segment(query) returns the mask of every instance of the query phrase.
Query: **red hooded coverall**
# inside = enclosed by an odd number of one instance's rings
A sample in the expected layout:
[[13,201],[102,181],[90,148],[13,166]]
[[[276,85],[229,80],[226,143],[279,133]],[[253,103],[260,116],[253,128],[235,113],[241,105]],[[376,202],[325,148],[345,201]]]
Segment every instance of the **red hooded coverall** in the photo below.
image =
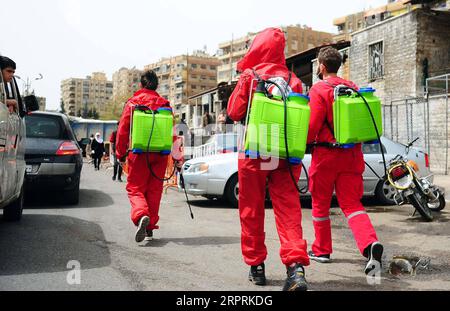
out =
[[[332,245],[330,209],[333,191],[335,191],[339,204],[347,219],[361,253],[369,246],[378,240],[377,236],[369,217],[360,201],[363,195],[363,179],[362,175],[365,169],[365,165],[361,143],[350,149],[319,147],[315,147],[312,154],[312,163],[309,171],[310,177],[310,188],[313,208],[312,213],[316,239],[312,246],[313,253],[317,256],[332,254]],[[336,142],[333,131],[333,118],[334,86],[342,84],[357,89],[356,85],[349,81],[336,77],[332,77],[323,82],[319,82],[312,87],[309,94],[310,98],[311,115],[308,139],[308,143],[319,142]]]
[[[250,159],[240,154],[238,166],[239,178],[239,207],[241,223],[241,241],[242,251],[245,263],[251,266],[259,265],[266,260],[267,255],[264,226],[266,183],[268,179],[270,194],[273,204],[277,228],[281,244],[280,254],[283,264],[288,265],[299,263],[305,266],[309,265],[309,258],[307,254],[307,244],[303,237],[301,222],[302,216],[299,195],[289,173],[287,161],[279,160],[278,168],[271,170],[262,170],[260,165],[271,160]],[[289,78],[289,71],[286,66],[284,53],[285,39],[283,32],[279,29],[269,28],[257,35],[250,49],[244,58],[238,64],[238,69],[242,74],[238,83],[229,100],[227,112],[232,120],[241,121],[246,116],[250,92],[254,92],[257,86],[255,81],[252,89],[250,89],[252,81],[255,77],[253,70],[263,79],[268,79],[274,77],[281,77],[287,82]],[[302,93],[302,82],[292,73],[290,85],[293,92]],[[293,172],[296,179],[300,176],[302,166],[292,166]]]
[[[163,188],[163,182],[153,176],[148,166],[147,157],[154,173],[160,178],[164,177],[168,161],[168,157],[158,153],[136,154],[129,153],[128,158],[128,166],[129,170],[127,178],[127,187],[126,187],[131,205],[131,218],[136,227],[139,223],[139,220],[145,216],[150,217],[150,222],[147,228],[149,230],[160,229],[157,225],[159,218],[159,211]],[[163,107],[170,107],[169,102],[160,96],[157,92],[146,89],[141,89],[135,93],[133,97],[126,103],[120,122],[117,134],[117,139],[116,154],[118,159],[122,159],[128,154],[130,131],[130,125],[133,107],[137,105],[141,105],[146,106],[153,110]]]

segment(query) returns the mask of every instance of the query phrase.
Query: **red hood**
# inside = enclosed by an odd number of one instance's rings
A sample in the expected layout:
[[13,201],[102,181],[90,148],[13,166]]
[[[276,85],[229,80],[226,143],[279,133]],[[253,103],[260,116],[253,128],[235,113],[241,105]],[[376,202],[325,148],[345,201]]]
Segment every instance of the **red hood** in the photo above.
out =
[[134,95],[130,100],[131,103],[135,105],[142,105],[150,107],[153,110],[166,106],[170,106],[170,105],[169,101],[159,95],[156,91],[152,91],[147,89],[142,89],[138,91],[137,91]]
[[271,63],[286,66],[284,51],[285,49],[285,37],[283,31],[278,28],[268,28],[260,33],[255,37],[251,46],[245,57],[237,64],[237,69],[239,72],[243,72],[247,69],[251,69],[262,63]]

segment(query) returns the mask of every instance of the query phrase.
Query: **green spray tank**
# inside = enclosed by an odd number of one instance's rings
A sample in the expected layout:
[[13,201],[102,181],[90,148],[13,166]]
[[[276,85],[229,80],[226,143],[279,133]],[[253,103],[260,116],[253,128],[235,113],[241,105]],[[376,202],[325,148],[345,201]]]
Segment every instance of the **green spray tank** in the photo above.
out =
[[[309,125],[310,115],[309,98],[304,95],[296,93],[290,93],[286,100],[286,107],[282,98],[277,96],[268,96],[264,81],[260,81],[252,99],[249,115],[244,147],[246,156],[253,158],[257,158],[261,156],[286,159],[289,152],[289,163],[296,165],[300,165],[306,151],[306,147]],[[285,109],[287,109],[287,134],[288,153],[286,149],[285,132]]]
[[171,153],[173,142],[173,114],[171,108],[160,108],[156,110],[152,110],[145,106],[136,106],[133,110],[131,129],[131,139],[130,148],[133,153],[138,154],[151,152],[152,153],[160,153],[164,155],[168,155]]
[[375,90],[372,88],[361,88],[358,92],[344,85],[340,85],[335,88],[335,101],[333,105],[334,133],[337,143],[344,147],[351,147],[355,144],[360,143],[378,143],[383,130],[382,117],[382,109],[380,99],[374,95]]

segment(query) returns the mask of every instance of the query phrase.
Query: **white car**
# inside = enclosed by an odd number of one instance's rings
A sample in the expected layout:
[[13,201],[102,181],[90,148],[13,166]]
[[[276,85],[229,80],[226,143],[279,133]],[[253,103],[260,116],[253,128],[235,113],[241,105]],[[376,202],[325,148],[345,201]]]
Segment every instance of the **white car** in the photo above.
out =
[[7,98],[6,93],[7,82],[3,81],[3,77],[0,72],[0,210],[3,209],[3,218],[7,221],[18,221],[22,218],[24,198],[24,180],[26,168],[25,159],[25,151],[26,129],[24,119],[27,112],[40,109],[35,95],[26,96],[22,101],[15,78],[10,82],[13,98],[18,102],[18,110],[11,113],[5,103]]
[[[186,190],[188,194],[196,196],[202,196],[210,199],[217,198],[225,198],[232,206],[237,207],[238,203],[239,188],[238,179],[238,153],[224,153],[193,159],[185,163],[182,170],[185,182]],[[364,175],[364,195],[375,197],[384,204],[395,204],[393,197],[395,190],[388,182],[379,179],[367,166]],[[365,160],[380,178],[384,176],[384,167],[380,150],[380,145],[367,144],[363,146]],[[430,176],[429,155],[418,148],[411,148],[407,158],[414,161],[418,164],[422,176]],[[385,154],[387,163],[398,154],[404,154],[405,150],[405,146],[382,137],[382,142],[385,148]],[[307,178],[303,169],[299,182],[299,186],[303,187],[307,186]],[[307,154],[303,160],[305,167],[309,169],[311,159],[311,155]],[[310,197],[310,192],[305,195]],[[178,189],[182,190],[180,184]]]

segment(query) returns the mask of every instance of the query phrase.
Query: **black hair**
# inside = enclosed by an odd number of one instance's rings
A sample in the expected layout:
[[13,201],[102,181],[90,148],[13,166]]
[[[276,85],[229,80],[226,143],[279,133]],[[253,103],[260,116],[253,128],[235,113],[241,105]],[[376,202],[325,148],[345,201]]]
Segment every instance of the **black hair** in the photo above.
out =
[[321,49],[318,55],[318,59],[319,63],[323,64],[326,68],[329,73],[337,73],[339,70],[343,62],[343,59],[341,53],[336,49],[330,46]]
[[158,78],[155,72],[151,70],[147,70],[149,71],[144,72],[141,77],[141,83],[143,88],[147,88],[146,89],[155,91],[158,87],[159,83]]
[[13,60],[9,58],[4,56],[0,56],[0,69],[3,70],[7,68],[11,68],[15,70],[16,68],[16,64]]

